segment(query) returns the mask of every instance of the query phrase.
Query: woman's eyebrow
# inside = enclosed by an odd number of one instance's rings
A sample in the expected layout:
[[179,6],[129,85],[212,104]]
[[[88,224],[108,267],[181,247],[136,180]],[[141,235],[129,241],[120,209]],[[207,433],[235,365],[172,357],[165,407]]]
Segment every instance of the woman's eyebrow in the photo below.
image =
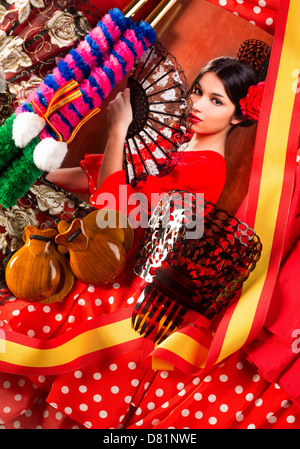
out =
[[[218,93],[216,93],[212,92],[211,95],[217,96],[222,98],[226,98],[224,96]],[[196,85],[197,86],[202,90],[199,80],[198,82],[197,80]]]

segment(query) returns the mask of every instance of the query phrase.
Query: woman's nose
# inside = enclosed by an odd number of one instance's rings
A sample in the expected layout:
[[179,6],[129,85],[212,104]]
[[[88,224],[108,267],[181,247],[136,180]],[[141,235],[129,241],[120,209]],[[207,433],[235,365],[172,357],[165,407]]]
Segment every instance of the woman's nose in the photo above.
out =
[[198,98],[196,101],[193,102],[193,109],[198,112],[201,112],[203,108],[203,102],[204,104],[203,97]]

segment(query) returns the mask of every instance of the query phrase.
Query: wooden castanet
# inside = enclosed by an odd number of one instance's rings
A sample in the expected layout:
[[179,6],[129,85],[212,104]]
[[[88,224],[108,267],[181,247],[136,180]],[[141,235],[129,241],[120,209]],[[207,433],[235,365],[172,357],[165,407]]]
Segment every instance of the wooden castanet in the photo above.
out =
[[70,269],[68,260],[56,250],[54,239],[58,232],[53,229],[40,230],[32,226],[26,226],[23,238],[25,244],[12,256],[7,265],[5,273],[7,286],[14,296],[29,301],[39,301],[54,302],[64,297],[70,290],[74,281],[74,277]]
[[132,246],[134,238],[133,230],[130,225],[126,216],[117,211],[110,209],[100,209],[102,210],[95,211],[87,215],[83,220],[85,229],[88,235],[96,233],[102,233],[107,235],[121,244],[124,248],[127,254]]
[[74,220],[69,228],[63,233],[57,235],[55,239],[56,243],[66,247],[70,254],[70,262],[71,268],[75,276],[81,281],[95,285],[100,285],[112,282],[124,268],[126,259],[126,255],[124,247],[120,243],[104,233],[87,231],[84,220],[79,218]]

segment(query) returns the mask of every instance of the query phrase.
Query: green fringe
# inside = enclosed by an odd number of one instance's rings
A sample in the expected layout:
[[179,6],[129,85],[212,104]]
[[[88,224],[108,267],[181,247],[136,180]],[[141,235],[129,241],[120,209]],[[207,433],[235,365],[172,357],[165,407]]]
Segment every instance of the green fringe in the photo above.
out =
[[9,118],[5,120],[4,124],[0,128],[0,170],[2,170],[15,158],[18,153],[22,154],[22,149],[16,146],[12,137],[12,130],[13,122],[16,117],[13,113]]
[[[24,195],[32,185],[44,173],[39,169],[37,168],[33,161],[33,151],[41,139],[37,136],[24,148],[22,153],[14,159],[10,158],[10,163],[0,175],[0,203],[5,209],[15,205],[19,199],[23,197]],[[12,136],[11,134],[6,144],[6,148],[10,148],[13,153],[14,150],[14,155],[18,154],[21,149],[14,146]],[[2,126],[6,126],[6,123]]]

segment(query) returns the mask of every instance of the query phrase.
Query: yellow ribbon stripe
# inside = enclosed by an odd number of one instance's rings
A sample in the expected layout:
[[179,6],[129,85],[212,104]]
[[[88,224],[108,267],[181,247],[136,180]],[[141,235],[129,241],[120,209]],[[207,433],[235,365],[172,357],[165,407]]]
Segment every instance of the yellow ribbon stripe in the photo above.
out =
[[[285,168],[285,164],[291,120],[295,98],[295,91],[292,87],[292,74],[295,73],[295,69],[300,67],[300,30],[299,26],[300,8],[300,0],[291,0],[288,15],[284,40],[269,123],[261,180],[259,196],[254,229],[261,239],[263,246],[261,258],[256,268],[244,285],[243,292],[231,318],[218,360],[222,360],[240,348],[246,341],[250,331],[267,274],[273,242],[278,210],[280,201]],[[263,147],[258,150],[263,151]]]
[[141,338],[131,327],[131,317],[123,320],[93,329],[92,329],[81,334],[61,345],[50,349],[40,349],[27,346],[6,340],[0,338],[0,348],[2,348],[0,355],[0,361],[23,367],[40,368],[55,367],[69,363],[81,356],[104,349],[111,348],[115,346]]

